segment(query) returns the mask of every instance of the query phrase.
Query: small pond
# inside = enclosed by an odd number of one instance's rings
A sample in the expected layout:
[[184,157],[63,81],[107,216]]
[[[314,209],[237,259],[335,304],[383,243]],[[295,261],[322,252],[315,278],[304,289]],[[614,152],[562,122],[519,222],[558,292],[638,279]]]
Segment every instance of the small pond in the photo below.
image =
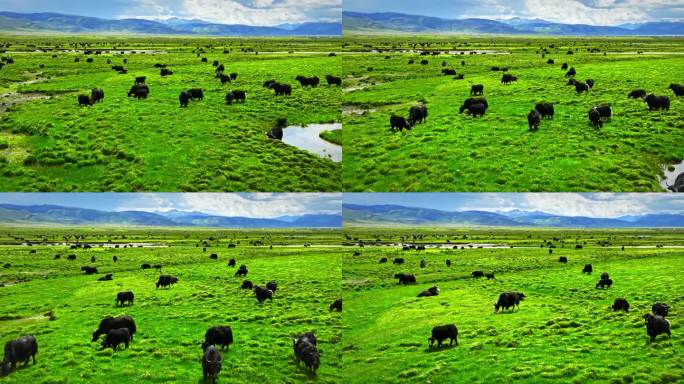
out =
[[340,162],[342,159],[342,147],[336,144],[324,140],[319,136],[321,132],[342,129],[342,123],[335,123],[333,124],[312,124],[305,126],[289,126],[283,130],[283,136],[282,141],[289,145],[295,146],[301,149],[315,154],[321,157],[330,159],[335,162]]

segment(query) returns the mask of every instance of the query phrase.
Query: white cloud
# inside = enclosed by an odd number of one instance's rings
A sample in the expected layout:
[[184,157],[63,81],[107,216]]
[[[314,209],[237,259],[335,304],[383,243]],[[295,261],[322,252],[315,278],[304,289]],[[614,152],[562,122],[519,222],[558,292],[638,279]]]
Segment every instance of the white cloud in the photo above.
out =
[[538,17],[546,20],[572,24],[614,25],[631,22],[638,22],[648,18],[648,14],[645,9],[629,4],[607,4],[615,2],[603,0],[598,0],[595,8],[576,0],[553,1],[543,0],[525,0],[524,4],[526,11],[534,17]]
[[337,193],[180,193],[176,194],[170,193],[142,193],[133,195],[116,209],[117,211],[130,210],[139,210],[151,212],[163,212],[173,210],[192,211],[225,216],[239,216],[259,218],[271,218],[281,216],[325,213],[339,214],[341,209],[341,194]]

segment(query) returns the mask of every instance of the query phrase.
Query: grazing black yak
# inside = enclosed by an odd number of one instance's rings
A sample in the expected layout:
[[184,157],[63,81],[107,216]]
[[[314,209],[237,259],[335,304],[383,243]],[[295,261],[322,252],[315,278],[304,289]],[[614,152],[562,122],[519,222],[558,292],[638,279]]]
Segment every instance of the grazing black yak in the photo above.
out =
[[665,96],[658,96],[651,94],[644,98],[644,100],[648,105],[650,111],[657,110],[669,110],[670,104],[669,97]]
[[582,273],[591,274],[593,272],[593,268],[591,264],[585,264],[585,266],[583,268]]
[[191,99],[194,99],[203,100],[204,96],[203,91],[201,88],[192,88],[194,89],[190,89],[186,92],[190,95]]
[[315,335],[311,332],[307,332],[293,339],[293,348],[296,362],[298,366],[301,361],[303,361],[308,370],[314,374],[320,365],[320,354],[317,348],[317,341]]
[[134,293],[130,291],[126,291],[122,292],[119,292],[115,301],[115,305],[120,305],[122,306],[128,303],[128,305],[132,305],[134,300]]
[[125,344],[126,349],[127,349],[132,338],[131,334],[128,328],[123,327],[123,328],[114,329],[110,329],[106,334],[105,338],[102,343],[102,349],[110,347],[115,351],[117,350],[119,344]]
[[485,275],[483,271],[475,271],[471,273],[471,276],[476,279],[484,277]]
[[91,94],[90,99],[91,99],[91,103],[97,103],[103,100],[105,96],[103,90],[101,89],[95,88],[91,90]]
[[92,334],[92,342],[96,341],[101,335],[106,333],[113,329],[126,328],[129,330],[130,335],[132,340],[134,334],[136,333],[136,326],[134,321],[132,317],[128,316],[122,316],[116,317],[108,316],[101,320],[97,330]]
[[283,84],[275,82],[269,85],[268,88],[273,89],[276,96],[283,95],[290,96],[292,90],[290,85],[288,84]]
[[246,98],[246,92],[242,90],[232,90],[227,93],[225,99],[227,104],[229,105],[233,103],[233,101],[240,102],[245,102]]
[[1,370],[3,375],[7,375],[16,368],[17,363],[23,362],[26,367],[32,357],[34,366],[36,362],[35,357],[38,351],[37,341],[33,335],[28,335],[17,339],[6,342],[4,349],[4,358],[2,362],[2,368]]
[[484,85],[480,84],[476,84],[471,86],[470,94],[471,96],[478,95],[483,95],[484,91]]
[[629,312],[629,308],[630,306],[627,300],[623,298],[616,298],[613,305],[612,306],[613,311],[622,311]]
[[478,104],[483,104],[485,108],[485,111],[488,107],[488,104],[485,98],[467,98],[463,103],[459,110],[459,113],[461,113],[466,110],[467,110],[469,106],[470,106]]
[[589,86],[585,83],[579,81],[575,81],[574,85],[575,87],[576,92],[579,96],[583,91],[586,94],[588,94],[589,90]]
[[421,123],[425,122],[428,115],[427,107],[423,104],[418,104],[420,105],[411,106],[409,112],[409,117],[408,121],[411,126]]
[[670,322],[662,316],[658,315],[645,314],[643,317],[645,321],[646,329],[651,342],[655,340],[658,335],[663,334],[667,334],[671,338],[670,326]]
[[647,95],[647,91],[643,89],[637,89],[632,91],[628,94],[628,98],[638,99],[639,98],[643,99]]
[[398,131],[402,131],[403,129],[410,130],[412,129],[411,124],[404,117],[392,114],[390,117],[390,120],[391,130],[395,132]]
[[501,83],[506,85],[511,83],[517,81],[517,77],[507,73],[502,76]]
[[262,303],[267,299],[272,300],[273,293],[270,289],[264,288],[260,286],[255,286],[254,288],[254,292],[258,303]]
[[398,283],[401,284],[411,284],[416,283],[416,279],[415,275],[409,274],[398,274],[394,277],[399,279]]
[[552,103],[542,102],[535,104],[535,108],[540,114],[542,119],[544,118],[548,118],[553,119],[555,113],[554,111],[554,107]]
[[497,312],[501,309],[503,310],[507,310],[510,308],[514,309],[517,305],[519,309],[519,305],[520,301],[524,300],[525,296],[522,292],[505,292],[500,294],[498,301],[494,305],[494,311]]
[[484,116],[486,111],[486,108],[484,104],[476,104],[467,107],[467,113],[473,116],[474,117],[480,116]]
[[233,341],[233,337],[232,328],[229,326],[214,326],[207,329],[205,333],[205,338],[202,344],[202,349],[206,349],[208,347],[212,345],[219,345],[223,348],[229,348]]
[[610,288],[611,287],[613,282],[611,278],[603,279],[603,278],[596,284],[595,288],[599,288],[603,289],[607,287],[608,288]]
[[341,86],[342,80],[340,77],[338,77],[330,75],[326,75],[326,80],[328,84],[328,86],[337,85],[337,86]]
[[335,310],[339,312],[343,311],[342,310],[342,299],[338,299],[329,305],[329,309],[330,311]]
[[531,110],[527,117],[528,121],[529,129],[530,131],[534,131],[538,130],[540,122],[541,122],[541,115],[536,109],[532,109],[534,110]]
[[134,96],[135,98],[140,99],[146,99],[148,96],[150,91],[148,86],[143,84],[144,85],[137,84],[132,86],[128,93],[128,97]]
[[156,283],[156,288],[161,288],[159,287],[166,288],[174,286],[172,285],[178,282],[178,278],[168,275],[160,275],[157,282]]
[[449,346],[453,345],[455,343],[458,347],[458,342],[457,338],[458,334],[458,330],[454,324],[446,324],[448,325],[436,326],[432,328],[431,337],[428,338],[428,347],[431,348],[436,340],[438,348],[441,348],[443,343],[446,339],[450,339]]
[[92,105],[90,97],[87,95],[80,95],[79,94],[78,99],[79,106],[88,106]]
[[669,311],[669,307],[667,304],[661,303],[660,304],[659,302],[652,305],[652,312],[654,315],[658,315],[664,317],[668,316]]
[[247,275],[248,274],[248,270],[246,265],[242,264],[238,269],[235,274],[235,276],[239,277],[243,277]]
[[212,384],[215,384],[222,367],[222,357],[219,351],[215,347],[214,345],[210,345],[205,349],[202,361],[203,375],[205,383],[210,378]]
[[599,112],[596,108],[597,107],[592,107],[589,112],[588,115],[590,121],[594,126],[595,127],[602,128],[603,123]]
[[668,88],[669,89],[671,89],[677,97],[684,95],[684,86],[679,84],[670,84]]
[[281,118],[276,121],[276,126],[266,133],[269,138],[278,140],[282,140],[283,136],[283,128],[285,128],[287,124],[287,119]]
[[436,296],[438,295],[440,291],[438,287],[436,285],[429,288],[425,291],[421,291],[417,296],[418,297],[427,297]]
[[307,77],[300,75],[299,75],[294,79],[298,81],[302,87],[306,87],[308,86],[313,87],[317,87],[320,82],[320,80],[317,76],[311,77]]
[[180,107],[187,107],[191,98],[191,97],[187,92],[183,91],[182,91],[179,96]]

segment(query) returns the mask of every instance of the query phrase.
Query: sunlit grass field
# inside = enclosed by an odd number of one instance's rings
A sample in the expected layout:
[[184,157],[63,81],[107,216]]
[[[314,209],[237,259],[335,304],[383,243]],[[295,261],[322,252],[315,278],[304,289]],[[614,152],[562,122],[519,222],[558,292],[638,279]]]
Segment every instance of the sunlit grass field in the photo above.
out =
[[[582,230],[505,229],[479,230],[438,229],[346,228],[345,233],[348,248],[343,257],[343,287],[345,298],[343,345],[343,363],[349,383],[657,383],[674,383],[684,380],[683,340],[680,334],[683,284],[680,277],[684,270],[684,233],[679,230]],[[659,301],[671,305],[672,340],[663,335],[649,344],[642,315],[650,312],[652,304]],[[454,323],[458,329],[458,346],[428,349],[427,341],[433,326]],[[516,311],[495,314],[492,307],[501,292],[521,291],[527,296]],[[618,296],[627,299],[631,306],[629,313],[613,312],[610,307]],[[611,289],[594,289],[601,272],[608,272],[614,282]],[[394,273],[414,273],[418,282],[413,285],[398,285]],[[436,284],[442,291],[438,296],[418,298],[416,294]],[[404,251],[395,244],[401,243],[429,245],[425,251]],[[496,280],[474,279],[469,275],[476,270],[495,273]],[[594,274],[582,274],[583,265],[592,263]],[[406,264],[399,266],[392,264],[394,257],[403,257]],[[557,262],[562,255],[568,258],[567,265]],[[383,256],[390,260],[386,265],[378,262]],[[428,262],[424,269],[419,266],[421,260]],[[446,267],[446,258],[452,261],[452,267]],[[363,239],[364,247],[353,246]]]
[[[340,48],[340,38],[263,39],[130,37],[113,38],[77,37],[3,36],[3,56],[13,57],[14,63],[0,68],[0,101],[9,104],[7,111],[0,110],[0,190],[19,191],[340,191],[341,165],[265,136],[281,117],[294,125],[340,122],[341,90],[337,87],[327,87],[325,75],[342,76],[341,56],[328,56]],[[126,96],[137,76],[145,76],[151,92],[145,101]],[[105,101],[89,107],[80,107],[76,96],[89,93],[92,88],[103,88]],[[192,101],[187,108],[179,108],[179,93],[190,88],[203,88],[204,101]],[[272,79],[291,85],[293,89],[290,97],[275,97],[273,91],[262,86],[264,82]],[[214,59],[225,65],[225,73],[238,73],[238,79],[224,86],[215,78]],[[294,78],[299,75],[323,78],[323,84],[316,88],[302,88]],[[225,95],[230,90],[245,90],[247,101],[226,106]],[[174,74],[163,78],[155,64],[165,64]],[[120,75],[112,67],[121,64],[129,73]],[[84,55],[82,50],[91,50],[94,54]]]
[[[680,38],[638,38],[632,39],[427,36],[345,36],[344,47],[350,54],[344,58],[343,102],[344,146],[343,183],[346,191],[462,191],[485,192],[516,191],[663,191],[660,183],[664,168],[684,160],[683,133],[684,102],[668,89],[669,84],[684,82],[684,41]],[[416,125],[411,132],[391,133],[389,121],[391,113],[407,117],[409,107],[425,102],[428,109],[427,123]],[[474,84],[482,84],[489,107],[484,118],[474,118],[458,111]],[[642,100],[628,99],[627,94],[638,87],[657,95],[668,95],[671,100],[670,111],[650,111]],[[527,114],[541,101],[555,104],[554,120],[543,120],[538,132],[528,131]],[[605,104],[612,105],[613,118],[600,129],[594,129],[587,117],[590,107]],[[576,80],[594,79],[595,84],[588,94],[577,95],[560,66],[566,62],[577,71]],[[509,85],[500,84],[503,72],[490,70],[494,66],[508,68],[508,72],[519,80]],[[461,81],[440,73],[445,67],[465,76]],[[436,56],[418,54],[422,50],[447,52]],[[487,50],[485,54],[468,54],[476,50]]]
[[[312,381],[324,383],[340,383],[342,373],[340,352],[341,314],[328,311],[328,305],[340,296],[341,258],[338,230],[300,230],[238,231],[178,229],[97,229],[77,228],[61,229],[11,228],[3,227],[0,231],[0,262],[11,266],[0,270],[0,339],[2,343],[26,334],[35,334],[39,347],[36,365],[20,369],[3,378],[5,383],[93,383],[112,382],[161,383],[202,383],[201,346],[207,327],[230,324],[235,342],[223,355],[223,367],[219,383],[288,383]],[[132,315],[138,328],[129,349],[101,350],[100,343],[90,343],[92,333],[104,316]],[[321,365],[315,376],[307,375],[303,365],[297,367],[293,360],[292,337],[306,331],[315,331],[321,353]],[[231,256],[249,268],[248,279],[258,286],[274,279],[279,285],[272,301],[258,305],[252,291],[239,289],[244,278],[233,277],[236,269],[226,266]],[[139,269],[142,263],[163,264],[162,273],[179,277],[179,282],[170,289],[154,289],[159,271]],[[114,301],[118,291],[134,291],[135,301],[133,306],[116,307]],[[90,250],[73,250],[61,245],[49,245],[43,242],[64,241],[64,235],[70,243],[77,241],[94,245]],[[85,276],[79,269],[85,265],[98,267],[98,275]],[[104,248],[97,245],[109,241],[120,244],[120,248]],[[96,281],[106,273],[113,273],[113,281]],[[76,261],[66,260],[68,254],[76,254]],[[218,254],[218,260],[210,260],[211,253]],[[33,246],[19,245],[23,242],[33,242]],[[140,244],[160,246],[140,248]],[[43,316],[51,312],[53,319]]]

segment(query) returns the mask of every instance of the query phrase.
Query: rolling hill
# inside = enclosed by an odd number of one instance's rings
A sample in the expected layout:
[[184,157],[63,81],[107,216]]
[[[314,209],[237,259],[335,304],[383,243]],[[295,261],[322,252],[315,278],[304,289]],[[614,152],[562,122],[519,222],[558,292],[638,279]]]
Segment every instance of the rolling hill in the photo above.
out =
[[0,223],[11,224],[48,224],[97,226],[106,225],[167,227],[206,227],[229,228],[320,228],[341,227],[342,221],[341,215],[317,214],[311,214],[278,218],[226,217],[197,212],[173,211],[158,213],[139,211],[121,211],[115,212],[51,205],[40,205],[26,206],[7,204],[0,204]]
[[343,25],[345,33],[421,33],[426,34],[430,33],[493,34],[518,35],[565,35],[588,36],[629,36],[633,35],[648,36],[672,35],[679,36],[684,35],[684,22],[653,22],[615,26],[601,26],[581,24],[570,24],[556,23],[538,19],[528,19],[516,18],[508,20],[492,20],[479,18],[451,19],[389,12],[381,13],[365,13],[345,11],[343,15]]
[[355,226],[377,226],[400,225],[435,226],[452,226],[531,227],[597,228],[626,228],[649,227],[684,227],[684,215],[678,214],[651,214],[610,218],[601,218],[577,216],[564,216],[535,211],[522,211],[518,210],[505,212],[469,211],[446,211],[396,205],[377,205],[369,206],[349,204],[343,204],[343,210],[344,224]]
[[323,23],[315,22],[277,26],[256,26],[236,24],[232,25],[213,23],[201,20],[192,20],[176,18],[165,20],[127,19],[115,20],[55,13],[28,13],[0,12],[0,30],[13,33],[32,32],[107,34],[141,34],[164,35],[199,35],[222,36],[337,36],[342,34],[342,28],[340,23]]

